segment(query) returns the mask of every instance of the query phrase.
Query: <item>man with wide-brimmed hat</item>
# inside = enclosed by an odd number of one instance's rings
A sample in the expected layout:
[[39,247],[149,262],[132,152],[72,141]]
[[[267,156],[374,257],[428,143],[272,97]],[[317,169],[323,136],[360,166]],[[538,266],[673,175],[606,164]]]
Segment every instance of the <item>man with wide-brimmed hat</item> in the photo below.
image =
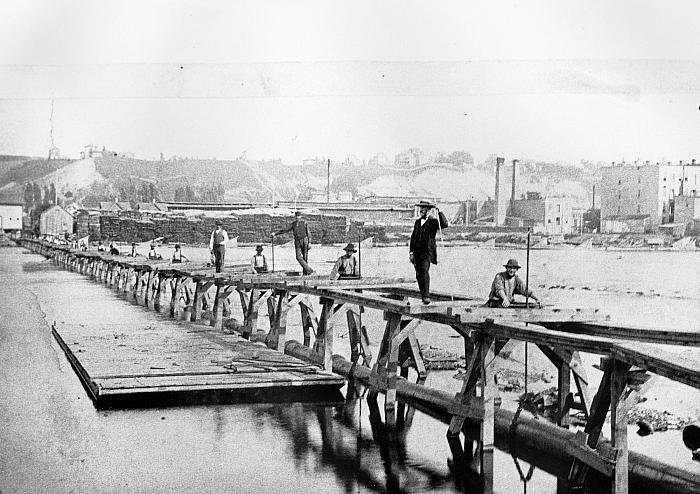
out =
[[437,219],[430,214],[432,210],[437,209],[435,205],[428,201],[422,200],[415,205],[419,208],[419,217],[415,222],[411,238],[409,252],[409,260],[415,266],[416,276],[422,300],[424,304],[430,304],[430,277],[429,272],[431,264],[437,264],[437,253],[435,237],[438,230],[446,229],[449,225],[445,216],[439,209]]
[[516,259],[510,258],[504,266],[506,271],[498,273],[493,280],[487,304],[490,307],[499,307],[506,308],[510,306],[513,302],[515,295],[522,295],[534,300],[539,308],[542,305],[531,289],[526,290],[525,284],[517,274],[517,270],[521,268]]
[[220,220],[216,220],[215,225],[215,230],[212,232],[209,243],[210,251],[214,259],[215,270],[218,273],[222,272],[225,258],[225,246],[229,239],[227,232],[222,227],[222,223]]
[[295,211],[295,219],[289,227],[272,233],[272,237],[292,231],[294,239],[296,259],[302,268],[304,275],[310,275],[315,271],[308,265],[308,253],[311,241],[310,234],[310,230],[300,211]]
[[356,251],[355,247],[353,243],[348,243],[344,248],[345,254],[337,259],[330,274],[330,280],[353,278],[359,278],[359,273],[357,260],[354,255]]
[[268,267],[265,255],[263,253],[263,245],[256,245],[256,253],[251,259],[251,273],[268,273]]

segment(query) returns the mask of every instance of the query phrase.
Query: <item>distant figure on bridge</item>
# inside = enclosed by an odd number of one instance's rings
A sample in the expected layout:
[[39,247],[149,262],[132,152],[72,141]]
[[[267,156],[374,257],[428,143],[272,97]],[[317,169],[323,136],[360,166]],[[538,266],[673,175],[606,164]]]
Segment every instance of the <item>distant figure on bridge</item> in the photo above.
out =
[[98,243],[97,250],[99,252],[105,252],[106,250],[106,248],[102,242],[103,241],[99,241]]
[[[438,211],[435,205],[425,200],[422,200],[415,205],[419,207],[420,216],[415,222],[410,242],[409,260],[414,266],[416,273],[416,277],[421,295],[422,301],[425,305],[430,303],[430,279],[429,270],[431,264],[437,264],[437,253],[435,237],[438,230],[441,230],[449,226],[446,218],[442,211]],[[438,215],[437,220],[434,216],[433,209],[437,210]]]
[[509,259],[504,266],[506,270],[497,274],[493,280],[487,304],[490,307],[496,307],[507,308],[513,303],[515,295],[522,295],[534,300],[537,304],[538,309],[542,307],[541,303],[531,290],[526,290],[525,284],[520,277],[517,276],[517,270],[521,268],[516,259]]
[[150,250],[148,254],[148,259],[153,260],[161,260],[162,258],[161,254],[157,252],[156,248],[156,244],[154,242],[150,244]]
[[131,247],[131,251],[128,255],[132,257],[137,257],[135,256],[139,255],[136,250],[136,243],[133,243],[132,241]]
[[359,278],[359,273],[357,260],[354,255],[356,251],[355,247],[353,243],[350,243],[344,248],[345,254],[337,259],[330,274],[330,279],[332,280],[354,278]]
[[289,232],[293,232],[297,262],[301,265],[304,275],[310,275],[315,271],[308,265],[308,251],[310,247],[310,230],[300,211],[295,211],[295,218],[290,227],[272,233],[273,236]]
[[109,254],[112,255],[118,255],[120,254],[119,250],[115,247],[113,243],[110,243]]
[[171,263],[181,263],[184,261],[188,261],[188,258],[182,254],[180,245],[179,244],[175,244],[174,249],[175,249],[171,261]]
[[262,254],[263,250],[263,245],[256,245],[256,253],[251,259],[251,272],[255,274],[256,273],[268,273],[268,267],[266,258],[264,254]]
[[222,272],[225,258],[225,246],[229,239],[227,232],[222,227],[222,222],[218,219],[215,223],[216,226],[214,231],[212,232],[209,243],[210,251],[213,257],[215,268],[215,272],[218,273]]

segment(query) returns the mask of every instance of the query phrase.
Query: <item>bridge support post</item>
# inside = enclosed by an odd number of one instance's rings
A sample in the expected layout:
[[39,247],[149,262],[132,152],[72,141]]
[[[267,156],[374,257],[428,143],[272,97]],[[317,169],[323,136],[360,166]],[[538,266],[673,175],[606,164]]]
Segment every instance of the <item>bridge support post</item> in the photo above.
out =
[[286,342],[286,330],[287,316],[291,306],[289,297],[290,295],[287,290],[276,290],[276,298],[272,296],[268,299],[268,310],[270,322],[270,331],[266,339],[266,344],[271,348],[278,350],[283,349]]
[[[385,389],[385,421],[388,426],[396,426],[398,411],[401,415],[401,422],[405,422],[403,406],[397,411],[396,389],[399,365],[404,365],[412,356],[418,375],[418,381],[423,382],[427,374],[415,334],[415,329],[420,323],[419,319],[403,320],[401,314],[385,310],[384,317],[387,323],[377,359],[373,367],[370,377],[371,388],[369,398],[375,399],[380,389]],[[401,369],[402,376],[407,377],[408,370]]]
[[311,336],[311,332],[317,333],[318,321],[314,314],[314,310],[313,307],[306,297],[299,300],[303,330],[303,344],[308,347],[310,347]]
[[200,320],[202,317],[203,301],[206,296],[207,291],[212,287],[214,283],[199,279],[196,282],[194,297],[191,314],[191,321],[194,322]]
[[323,369],[332,373],[332,356],[334,341],[334,336],[333,325],[329,323],[329,318],[332,316],[334,300],[322,297],[320,301],[322,306],[322,310],[319,317],[316,338],[314,344],[314,350],[322,355],[323,359]]
[[229,285],[225,285],[216,283],[216,294],[213,305],[212,314],[209,324],[217,330],[222,330],[223,328],[224,311],[227,303],[228,298],[233,292],[235,288]]

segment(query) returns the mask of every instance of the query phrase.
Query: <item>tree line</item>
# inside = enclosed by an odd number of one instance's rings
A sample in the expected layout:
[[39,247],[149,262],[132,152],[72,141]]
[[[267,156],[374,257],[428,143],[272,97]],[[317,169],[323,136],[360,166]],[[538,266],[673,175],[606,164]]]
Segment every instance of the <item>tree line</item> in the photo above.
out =
[[34,182],[26,183],[24,190],[24,207],[26,211],[30,211],[38,209],[44,210],[51,206],[56,204],[56,191],[55,184],[51,182],[50,186],[44,185],[43,190],[40,185]]

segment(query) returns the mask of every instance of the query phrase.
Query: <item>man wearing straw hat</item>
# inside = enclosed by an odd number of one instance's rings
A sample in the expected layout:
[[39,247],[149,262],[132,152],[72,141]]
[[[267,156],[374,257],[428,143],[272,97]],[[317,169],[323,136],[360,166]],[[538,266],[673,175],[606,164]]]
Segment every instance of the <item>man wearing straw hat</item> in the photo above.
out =
[[437,264],[437,253],[435,237],[437,232],[449,226],[445,215],[440,211],[438,211],[438,219],[434,218],[430,213],[436,206],[428,201],[422,200],[415,205],[419,208],[420,215],[415,223],[411,238],[410,245],[409,260],[414,265],[416,273],[416,277],[421,295],[422,301],[425,305],[430,303],[430,277],[429,272],[431,264]]
[[504,266],[506,270],[497,274],[493,280],[487,304],[490,307],[498,307],[507,308],[514,302],[514,295],[520,295],[525,296],[537,302],[537,307],[541,308],[541,304],[532,291],[526,288],[525,284],[517,274],[517,270],[521,268],[516,259],[509,259]]
[[359,273],[357,260],[354,256],[354,253],[357,252],[353,243],[348,243],[344,248],[345,254],[337,259],[330,274],[330,279],[332,280],[352,278],[359,278]]

